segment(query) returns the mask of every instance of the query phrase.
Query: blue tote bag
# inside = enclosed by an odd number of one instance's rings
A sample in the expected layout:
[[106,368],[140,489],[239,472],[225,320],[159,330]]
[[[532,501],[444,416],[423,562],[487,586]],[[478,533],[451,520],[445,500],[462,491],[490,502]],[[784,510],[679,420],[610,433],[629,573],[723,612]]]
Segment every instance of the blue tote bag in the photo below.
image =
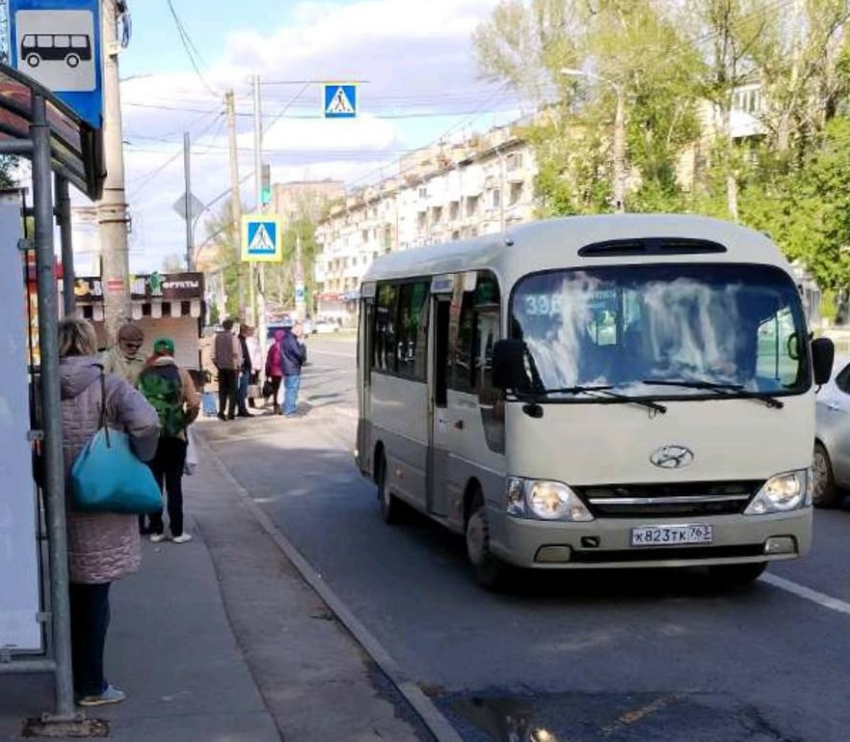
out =
[[148,514],[158,512],[162,507],[161,491],[149,467],[140,460],[132,450],[129,436],[125,433],[107,428],[105,417],[105,378],[101,377],[102,397],[100,428],[79,454],[72,467],[69,482],[72,508],[76,511],[95,513]]

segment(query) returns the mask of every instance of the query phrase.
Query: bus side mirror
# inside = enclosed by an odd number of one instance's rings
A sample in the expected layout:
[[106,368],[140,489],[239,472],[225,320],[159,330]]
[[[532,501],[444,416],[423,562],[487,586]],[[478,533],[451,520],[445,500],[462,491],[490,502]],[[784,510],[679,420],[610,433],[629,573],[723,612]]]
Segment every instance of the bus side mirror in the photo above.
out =
[[827,338],[817,338],[811,342],[814,377],[815,384],[819,386],[827,383],[830,379],[833,366],[835,353],[833,341]]
[[521,389],[528,386],[525,370],[525,356],[526,350],[524,341],[518,340],[500,340],[494,344],[492,354],[492,378],[494,387],[504,391]]

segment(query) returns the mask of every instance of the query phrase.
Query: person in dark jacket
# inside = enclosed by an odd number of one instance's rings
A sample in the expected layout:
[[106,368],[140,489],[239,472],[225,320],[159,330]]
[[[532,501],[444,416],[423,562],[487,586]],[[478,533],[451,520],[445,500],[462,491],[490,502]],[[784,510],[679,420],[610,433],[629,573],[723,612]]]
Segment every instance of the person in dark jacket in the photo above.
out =
[[265,368],[265,374],[271,385],[271,395],[273,403],[273,414],[280,414],[281,410],[278,398],[279,392],[283,378],[282,355],[282,342],[286,333],[281,329],[274,332],[274,341],[269,348],[267,354]]
[[251,417],[247,407],[247,403],[248,389],[251,382],[253,371],[253,365],[248,340],[253,335],[254,329],[247,325],[241,325],[238,337],[240,345],[242,357],[242,365],[239,373],[237,391],[237,404],[239,417]]
[[288,417],[293,417],[297,415],[297,407],[301,376],[301,369],[306,360],[306,346],[299,340],[303,331],[301,323],[296,323],[293,328],[284,330],[284,336],[281,342],[282,369],[284,376],[284,395],[283,416]]

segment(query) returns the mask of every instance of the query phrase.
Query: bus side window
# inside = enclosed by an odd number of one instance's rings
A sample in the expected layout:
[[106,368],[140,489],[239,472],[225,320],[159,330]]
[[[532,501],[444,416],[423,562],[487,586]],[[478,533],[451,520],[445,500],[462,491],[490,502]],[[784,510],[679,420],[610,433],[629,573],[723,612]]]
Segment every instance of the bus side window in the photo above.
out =
[[396,373],[396,330],[398,303],[398,287],[389,283],[378,286],[378,297],[375,315],[373,343],[373,369],[392,373]]

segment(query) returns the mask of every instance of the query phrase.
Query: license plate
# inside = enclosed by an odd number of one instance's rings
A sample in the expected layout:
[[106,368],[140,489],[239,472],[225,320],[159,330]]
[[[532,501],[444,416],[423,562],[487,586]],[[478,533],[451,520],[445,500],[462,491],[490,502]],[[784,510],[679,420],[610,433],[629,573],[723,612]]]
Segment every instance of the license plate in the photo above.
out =
[[679,525],[675,526],[647,526],[631,529],[631,547],[646,547],[669,546],[692,544],[711,544],[713,540],[713,530],[711,525]]

